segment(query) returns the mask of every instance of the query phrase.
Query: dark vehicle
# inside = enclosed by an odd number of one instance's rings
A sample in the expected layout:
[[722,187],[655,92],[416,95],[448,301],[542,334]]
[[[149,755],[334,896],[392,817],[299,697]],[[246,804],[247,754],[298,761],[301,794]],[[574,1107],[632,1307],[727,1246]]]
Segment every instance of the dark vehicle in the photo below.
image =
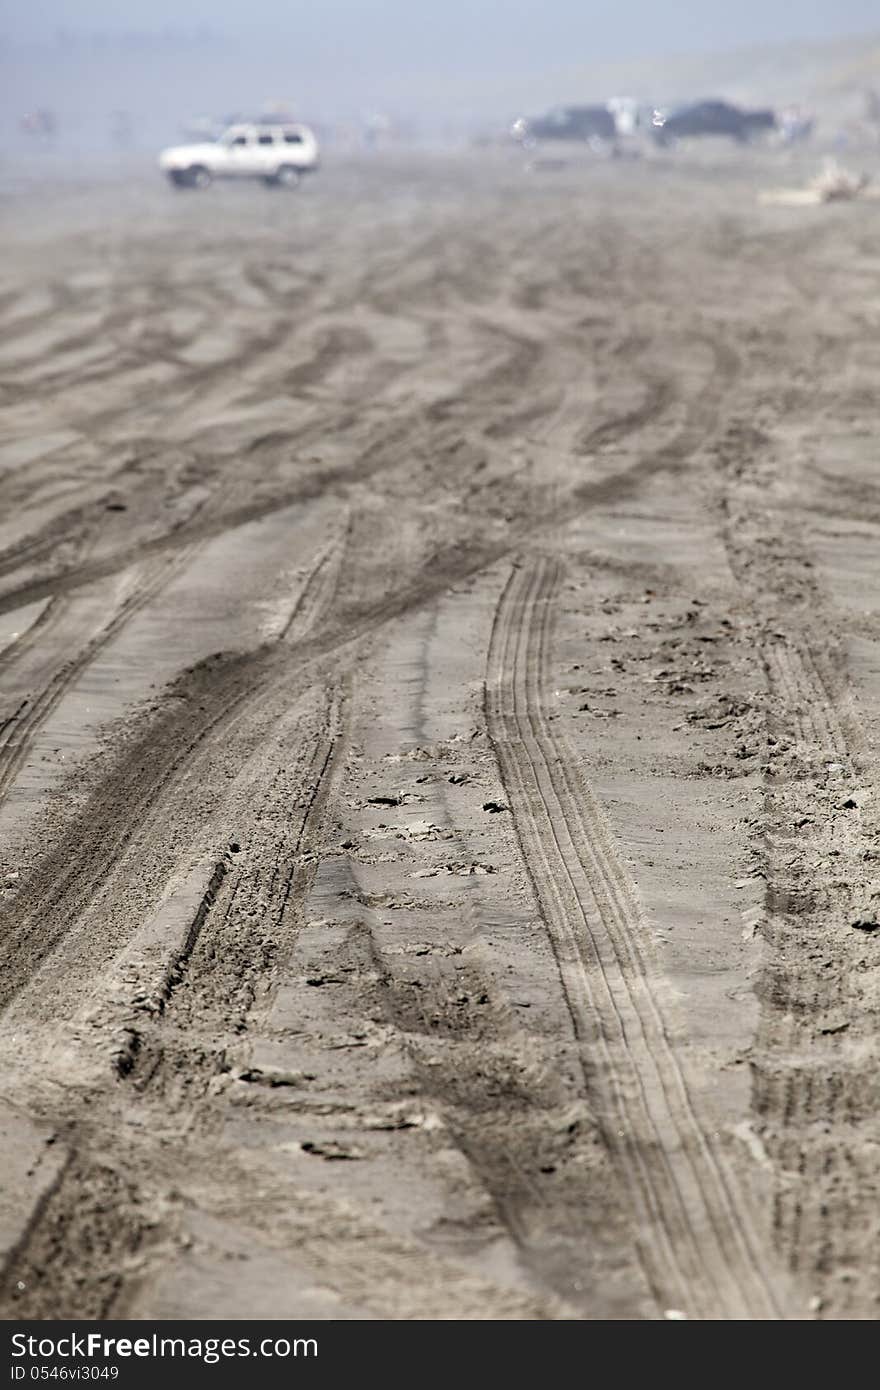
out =
[[653,128],[654,137],[658,144],[665,145],[679,138],[691,136],[725,136],[744,144],[759,132],[775,129],[777,124],[775,112],[768,110],[747,111],[723,101],[703,101],[677,109],[670,114],[655,113]]
[[604,106],[560,107],[541,117],[529,119],[521,118],[515,122],[512,131],[515,138],[525,143],[537,141],[551,141],[588,142],[595,139],[614,140],[618,134],[614,114]]

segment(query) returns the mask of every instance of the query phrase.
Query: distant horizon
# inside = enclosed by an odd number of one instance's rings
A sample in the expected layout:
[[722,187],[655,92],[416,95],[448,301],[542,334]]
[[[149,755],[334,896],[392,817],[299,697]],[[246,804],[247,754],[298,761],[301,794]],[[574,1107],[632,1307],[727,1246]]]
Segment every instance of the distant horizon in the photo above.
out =
[[[366,17],[352,0],[326,0],[331,12],[356,11],[357,24],[347,43],[338,26],[315,22],[296,38],[291,24],[297,7],[288,8],[283,25],[275,14],[276,41],[266,42],[267,13],[277,6],[260,0],[253,6],[258,22],[241,36],[226,4],[216,3],[209,17],[196,5],[175,6],[175,17],[163,21],[163,7],[127,7],[125,21],[100,19],[101,3],[76,3],[76,20],[64,19],[47,29],[46,14],[71,8],[57,0],[36,0],[30,24],[0,31],[0,140],[15,128],[22,112],[35,106],[57,107],[65,132],[87,142],[106,138],[107,113],[124,109],[134,116],[140,137],[147,143],[175,135],[182,122],[201,115],[222,116],[234,110],[258,110],[267,102],[285,102],[305,117],[325,122],[356,120],[376,110],[419,122],[432,131],[474,128],[561,103],[625,95],[661,101],[712,94],[785,103],[800,99],[803,74],[823,76],[822,53],[828,53],[829,81],[837,77],[837,67],[867,70],[852,82],[880,82],[880,16],[874,14],[869,29],[766,38],[741,25],[734,43],[692,28],[689,41],[671,24],[663,48],[647,51],[649,26],[639,44],[615,42],[613,54],[598,46],[571,45],[562,53],[550,23],[541,25],[542,42],[524,49],[510,33],[507,63],[491,44],[491,62],[479,43],[454,56],[456,34],[444,28],[446,47],[426,56],[422,37],[404,23],[396,37],[401,54],[396,65],[388,51],[374,65],[356,43]],[[510,0],[511,30],[537,14],[535,0]],[[570,0],[550,0],[542,9],[574,23]],[[497,0],[479,9],[477,31],[485,42]],[[386,25],[402,0],[387,0],[387,6],[367,5]],[[461,0],[447,0],[446,19],[461,9]],[[801,65],[783,61],[788,49]],[[375,46],[385,29],[368,36]],[[465,24],[458,39],[472,32]]]

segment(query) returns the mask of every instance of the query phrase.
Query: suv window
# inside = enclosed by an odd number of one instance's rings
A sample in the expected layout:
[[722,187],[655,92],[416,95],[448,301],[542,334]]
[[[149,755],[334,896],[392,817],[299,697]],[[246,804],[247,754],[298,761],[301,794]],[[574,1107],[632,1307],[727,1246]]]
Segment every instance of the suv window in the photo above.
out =
[[244,146],[248,144],[248,138],[242,135],[234,138],[231,142],[231,146]]
[[258,138],[258,143],[261,145],[272,145],[274,142],[274,138],[272,134],[260,134]]
[[285,143],[290,144],[303,144],[303,139],[301,135],[296,133],[286,133],[284,136]]

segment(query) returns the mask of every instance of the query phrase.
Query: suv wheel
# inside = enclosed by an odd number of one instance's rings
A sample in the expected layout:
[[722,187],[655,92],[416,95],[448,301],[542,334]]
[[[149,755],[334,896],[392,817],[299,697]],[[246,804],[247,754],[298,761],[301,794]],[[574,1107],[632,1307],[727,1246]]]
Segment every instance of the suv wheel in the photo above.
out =
[[278,168],[275,174],[265,181],[271,186],[292,189],[296,188],[300,181],[300,173],[294,166],[288,165],[283,165]]
[[176,187],[202,189],[206,188],[212,183],[212,176],[209,170],[203,166],[193,166],[186,169],[179,169],[170,171],[169,178],[172,184]]

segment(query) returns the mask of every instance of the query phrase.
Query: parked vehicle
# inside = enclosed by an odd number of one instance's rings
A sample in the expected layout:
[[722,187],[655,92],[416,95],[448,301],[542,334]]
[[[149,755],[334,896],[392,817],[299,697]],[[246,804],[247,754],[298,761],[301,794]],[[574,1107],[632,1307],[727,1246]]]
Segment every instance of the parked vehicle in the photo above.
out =
[[311,128],[297,123],[243,123],[230,126],[216,140],[168,148],[159,155],[159,167],[176,187],[205,189],[215,178],[258,178],[269,186],[293,188],[299,183],[301,176],[316,169],[319,162],[317,141]]
[[775,129],[777,124],[776,114],[771,110],[748,111],[721,100],[706,100],[681,107],[668,114],[661,111],[654,112],[653,134],[657,144],[666,145],[679,138],[693,136],[725,136],[741,143],[747,142],[759,132]]
[[526,145],[541,141],[589,142],[596,139],[613,141],[618,133],[614,114],[605,106],[577,106],[557,108],[544,116],[535,118],[521,118],[515,121],[511,131],[515,139]]

